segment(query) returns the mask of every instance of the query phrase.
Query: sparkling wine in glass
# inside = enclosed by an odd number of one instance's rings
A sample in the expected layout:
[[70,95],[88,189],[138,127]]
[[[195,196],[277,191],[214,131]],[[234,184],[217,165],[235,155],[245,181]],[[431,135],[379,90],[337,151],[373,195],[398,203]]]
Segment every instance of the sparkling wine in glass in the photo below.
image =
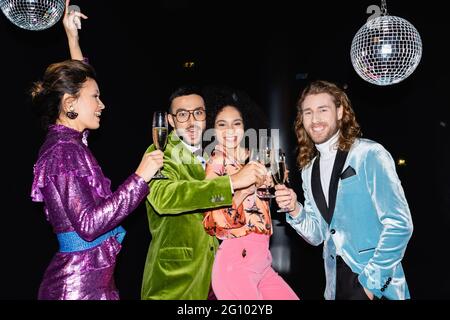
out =
[[[265,147],[261,148],[260,157],[260,162],[266,167],[267,173],[268,174],[272,173],[271,172],[271,155],[272,151],[270,142],[270,138],[267,138],[267,144]],[[264,187],[266,188],[262,188],[258,189],[259,193],[258,192],[258,197],[262,199],[267,200],[271,199],[275,197],[273,194],[271,194],[268,186]]]
[[[250,150],[249,161],[250,162],[260,162],[260,154],[258,149],[254,148]],[[255,188],[254,197],[254,202],[252,206],[253,207],[247,208],[244,210],[247,212],[260,212],[258,207],[256,205],[257,194],[257,190]]]
[[167,144],[168,129],[163,127],[154,127],[153,130],[153,142],[158,150],[164,150],[165,148],[166,142]]
[[[157,111],[153,113],[152,133],[153,143],[158,150],[164,151],[167,142],[168,134],[168,130],[167,113],[162,111]],[[167,177],[163,175],[160,170],[154,175],[153,179],[167,179]]]
[[[280,185],[285,184],[288,178],[288,176],[286,172],[287,170],[285,155],[282,151],[281,149],[274,149],[273,151],[272,162],[272,177],[275,183],[275,184]],[[288,208],[280,208],[280,209],[276,211],[280,213],[283,212],[288,212],[292,211]]]

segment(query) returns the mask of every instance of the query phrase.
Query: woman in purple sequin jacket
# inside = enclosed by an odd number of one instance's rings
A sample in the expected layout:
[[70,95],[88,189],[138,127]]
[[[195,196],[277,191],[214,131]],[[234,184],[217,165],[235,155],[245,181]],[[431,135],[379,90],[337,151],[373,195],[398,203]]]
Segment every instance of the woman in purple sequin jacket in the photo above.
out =
[[53,258],[45,273],[38,295],[38,299],[120,299],[112,276],[125,231],[118,225],[133,211],[149,192],[148,183],[163,163],[163,153],[159,151],[145,154],[135,172],[113,193],[110,189],[110,180],[106,178],[87,145],[88,130],[93,130],[99,128],[101,114],[105,107],[101,101],[94,71],[90,65],[75,59],[49,65],[42,80],[36,83],[32,90],[33,101],[41,112],[43,121],[48,131],[46,139],[39,152],[39,156],[34,168],[34,177],[31,196],[33,201],[44,202],[46,216],[58,238],[60,248]]

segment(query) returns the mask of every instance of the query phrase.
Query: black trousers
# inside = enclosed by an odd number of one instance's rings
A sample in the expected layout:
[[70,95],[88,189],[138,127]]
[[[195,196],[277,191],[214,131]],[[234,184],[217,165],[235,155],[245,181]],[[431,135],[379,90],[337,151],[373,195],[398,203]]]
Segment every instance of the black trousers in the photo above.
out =
[[335,299],[338,300],[370,300],[358,280],[358,274],[354,273],[351,269],[344,261],[340,256],[336,256],[336,294]]

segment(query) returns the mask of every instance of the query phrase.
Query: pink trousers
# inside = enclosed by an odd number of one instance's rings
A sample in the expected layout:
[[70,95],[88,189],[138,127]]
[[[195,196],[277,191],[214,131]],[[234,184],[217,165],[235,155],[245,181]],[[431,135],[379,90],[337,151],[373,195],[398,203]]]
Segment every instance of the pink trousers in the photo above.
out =
[[272,259],[269,249],[269,236],[251,233],[249,235],[238,238],[223,240],[216,255],[212,273],[212,286],[217,299],[222,300],[298,300],[299,298],[289,286],[271,267]]

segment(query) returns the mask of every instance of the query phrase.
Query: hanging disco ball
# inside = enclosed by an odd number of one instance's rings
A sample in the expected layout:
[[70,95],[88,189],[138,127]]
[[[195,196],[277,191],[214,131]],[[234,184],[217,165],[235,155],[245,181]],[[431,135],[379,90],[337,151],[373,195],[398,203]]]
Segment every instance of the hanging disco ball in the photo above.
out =
[[370,20],[357,32],[352,42],[351,49],[351,58],[352,64],[357,73],[365,80],[373,84],[383,86],[398,83],[405,79],[414,72],[421,59],[422,53],[422,43],[420,35],[413,25],[404,19],[396,16],[383,15]]
[[65,8],[65,0],[0,0],[0,7],[4,14],[12,23],[21,28],[36,31],[46,29],[54,25],[60,19],[64,12]]

